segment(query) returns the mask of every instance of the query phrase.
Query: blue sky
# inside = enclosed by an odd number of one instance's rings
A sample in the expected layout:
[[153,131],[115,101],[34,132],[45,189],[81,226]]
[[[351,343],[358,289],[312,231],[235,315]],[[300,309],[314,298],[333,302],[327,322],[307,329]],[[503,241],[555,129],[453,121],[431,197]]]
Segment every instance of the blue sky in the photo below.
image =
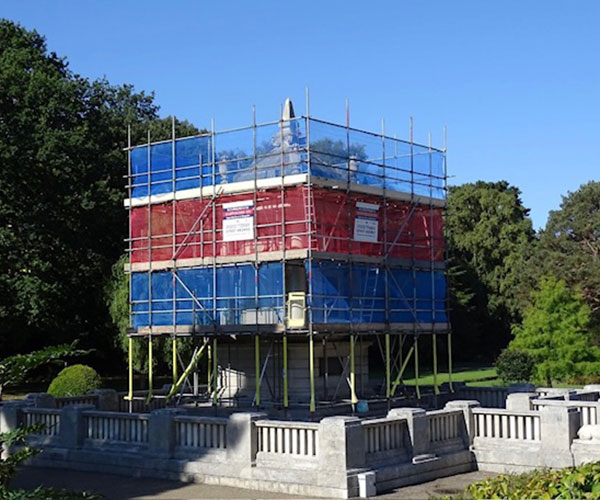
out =
[[384,116],[388,133],[407,138],[409,115],[415,119],[415,139],[424,143],[430,130],[435,145],[441,145],[443,125],[448,126],[448,165],[452,183],[505,179],[520,187],[536,228],[545,225],[548,211],[558,208],[563,194],[592,179],[598,180],[600,163],[595,148],[600,134],[600,1],[399,1],[381,2],[323,1],[195,1],[161,2],[155,1],[1,0],[0,15],[45,34],[50,49],[69,59],[73,71],[92,78],[106,76],[112,83],[132,83],[140,90],[154,90],[162,113],[186,118],[202,128],[214,117],[218,129],[250,124],[253,103],[260,121],[276,119],[283,99],[292,96],[298,112],[304,112],[304,88],[310,87],[312,116],[343,123],[346,97],[350,100],[352,126],[378,131]]

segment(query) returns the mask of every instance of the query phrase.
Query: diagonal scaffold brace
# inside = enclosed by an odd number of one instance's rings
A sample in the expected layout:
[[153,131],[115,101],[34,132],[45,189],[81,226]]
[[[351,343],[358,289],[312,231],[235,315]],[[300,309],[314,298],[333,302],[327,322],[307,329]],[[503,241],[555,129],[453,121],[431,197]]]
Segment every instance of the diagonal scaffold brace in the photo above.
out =
[[204,350],[208,344],[209,340],[205,339],[203,344],[195,351],[188,365],[183,372],[179,378],[176,383],[174,383],[166,398],[168,404],[172,398],[178,391],[185,381],[189,376],[199,360],[200,360],[203,354]]

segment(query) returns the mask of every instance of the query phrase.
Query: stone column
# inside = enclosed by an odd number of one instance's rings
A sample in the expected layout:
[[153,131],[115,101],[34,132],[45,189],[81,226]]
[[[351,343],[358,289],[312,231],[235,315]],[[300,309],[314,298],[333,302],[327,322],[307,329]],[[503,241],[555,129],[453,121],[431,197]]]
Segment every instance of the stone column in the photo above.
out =
[[418,408],[396,408],[388,411],[388,418],[401,418],[406,419],[408,428],[411,447],[411,451],[413,458],[422,455],[426,455],[430,453],[430,436],[429,421],[425,410]]
[[256,412],[254,413],[235,413],[231,414],[227,423],[226,433],[227,445],[227,460],[233,462],[250,465],[255,464],[258,445],[258,436],[255,424],[256,420],[267,419],[267,414]]
[[571,445],[573,441],[577,436],[577,432],[580,426],[580,414],[577,408],[562,406],[545,406],[540,409],[540,430],[541,436],[542,454],[545,466],[552,467],[564,467],[573,465],[573,456],[571,453]]
[[351,468],[360,468],[365,466],[365,453],[364,432],[360,418],[355,417],[335,416],[322,419],[320,423],[318,432],[319,438],[318,451],[319,461],[323,469],[333,469],[346,471]]
[[30,393],[25,396],[24,401],[30,402],[32,407],[37,408],[56,408],[56,402],[54,397],[46,393]]
[[82,446],[86,435],[86,430],[83,412],[95,409],[94,405],[82,404],[77,404],[64,407],[60,412],[59,437],[59,441],[62,446],[69,448],[78,448]]
[[181,414],[181,410],[173,408],[153,410],[149,415],[148,426],[148,446],[150,454],[164,458],[168,458],[172,457],[175,447],[176,437],[175,432],[175,425],[174,416]]
[[22,409],[33,405],[30,401],[22,400],[16,400],[14,401],[5,401],[0,406],[0,432],[6,432],[14,430],[20,425],[22,417]]
[[91,391],[90,394],[98,397],[97,409],[100,411],[119,411],[118,393],[112,389],[97,389]]
[[[14,430],[22,423],[22,410],[27,407],[31,407],[32,405],[31,401],[17,400],[15,401],[9,401],[3,402],[0,406],[0,432],[4,433]],[[0,458],[5,459],[10,455],[10,450],[0,449],[2,453]]]
[[475,418],[472,409],[481,407],[480,402],[475,400],[457,400],[449,402],[445,405],[445,409],[453,410],[460,409],[463,413],[463,422],[464,424],[462,430],[463,441],[467,447],[473,444],[473,440],[475,435]]
[[532,410],[532,405],[531,401],[538,398],[537,393],[533,392],[518,392],[514,393],[508,394],[506,401],[506,409],[513,411],[528,411]]

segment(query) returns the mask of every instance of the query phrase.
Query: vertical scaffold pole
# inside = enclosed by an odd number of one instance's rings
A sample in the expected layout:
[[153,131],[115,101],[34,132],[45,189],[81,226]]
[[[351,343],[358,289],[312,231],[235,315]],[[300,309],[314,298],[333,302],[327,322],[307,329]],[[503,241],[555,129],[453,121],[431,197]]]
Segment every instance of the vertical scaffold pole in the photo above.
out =
[[351,397],[351,402],[354,406],[358,401],[356,394],[355,371],[355,336],[351,334],[350,339],[350,375]]
[[132,411],[133,389],[133,338],[130,336],[128,340],[128,392],[129,408],[130,412]]
[[209,395],[212,394],[212,348],[210,344],[211,343],[207,343],[207,392]]
[[287,336],[284,332],[283,339],[283,346],[282,344],[283,356],[283,406],[287,409],[289,405],[288,396],[288,370],[287,347]]
[[433,376],[434,394],[439,395],[438,381],[437,350],[437,337],[434,332],[432,335],[432,340],[433,362]]
[[312,329],[311,330],[309,340],[309,367],[310,389],[310,407],[309,409],[312,414],[316,411],[315,384],[314,381],[314,343]]
[[217,340],[216,336],[213,340],[213,373],[212,377],[213,383],[212,404],[216,405],[218,401],[218,349]]
[[148,397],[147,395],[149,401],[153,396],[153,343],[151,334],[148,338]]
[[415,372],[415,387],[417,399],[421,398],[420,394],[419,377],[419,366],[418,343],[418,336],[415,336],[414,345],[415,349],[414,350]]
[[390,349],[390,334],[386,332],[385,337],[385,349],[386,381],[386,398],[389,399],[391,395],[391,365],[390,360],[391,356]]
[[258,408],[261,402],[260,399],[260,355],[260,339],[258,335],[255,335],[254,339],[255,341],[255,404]]
[[174,335],[172,339],[172,375],[174,385],[177,382],[178,378],[177,354],[177,337]]
[[449,387],[451,392],[454,392],[452,380],[452,334],[448,332],[448,373],[449,371],[448,376]]

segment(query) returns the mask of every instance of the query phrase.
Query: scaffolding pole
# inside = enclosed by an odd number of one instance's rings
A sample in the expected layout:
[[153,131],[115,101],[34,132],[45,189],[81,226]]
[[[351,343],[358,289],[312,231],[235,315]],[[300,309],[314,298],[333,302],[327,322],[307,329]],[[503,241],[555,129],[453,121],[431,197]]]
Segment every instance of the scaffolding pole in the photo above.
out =
[[[415,349],[415,342],[407,354],[402,364],[398,374],[392,385],[391,392],[391,396],[393,397],[398,386],[402,380],[402,376]],[[416,336],[415,339],[416,342]]]
[[418,345],[418,336],[419,335],[415,336],[414,345],[415,349],[414,350],[415,374],[415,388],[417,399],[421,398],[420,394],[419,377],[419,368]]
[[[211,343],[207,343],[207,393],[210,395],[212,392],[212,372],[211,368],[212,364],[212,348],[210,344]],[[207,339],[205,339],[205,342],[207,342]]]
[[312,329],[311,330],[309,340],[309,368],[310,390],[310,412],[313,413],[316,411],[315,386],[314,379],[314,343]]
[[355,336],[351,334],[350,339],[350,380],[351,398],[351,402],[353,406],[357,404],[358,400],[356,395],[355,358]]
[[212,374],[213,383],[212,404],[217,406],[218,400],[218,349],[217,340],[216,336],[213,340],[213,376]]
[[258,408],[261,404],[260,395],[261,397],[260,385],[261,381],[260,364],[260,339],[258,335],[254,335],[255,359],[255,404]]
[[385,348],[386,382],[386,398],[390,400],[391,394],[391,364],[390,360],[391,356],[390,347],[390,336],[389,332],[385,334]]
[[192,371],[196,366],[199,360],[202,356],[205,347],[210,347],[206,339],[203,344],[200,348],[196,348],[193,354],[190,362],[181,375],[171,388],[167,396],[167,402],[171,401],[170,400],[189,376]]
[[287,336],[284,332],[283,339],[282,348],[283,354],[282,352],[283,358],[283,406],[287,409],[289,405],[288,396],[288,370],[287,347]]
[[449,387],[451,392],[455,392],[454,391],[452,380],[452,337],[451,333],[448,333],[447,339],[448,363],[448,377]]
[[438,379],[437,350],[437,337],[435,333],[432,336],[432,340],[433,362],[433,376],[434,394],[437,395],[439,394]]
[[128,393],[127,398],[130,403],[130,412],[131,410],[131,402],[133,399],[133,338],[130,336],[128,340]]
[[177,337],[174,335],[172,339],[172,375],[173,383],[175,384],[178,379],[177,353]]
[[153,396],[153,343],[151,335],[147,338],[149,339],[148,346],[148,390],[147,401],[151,400]]

